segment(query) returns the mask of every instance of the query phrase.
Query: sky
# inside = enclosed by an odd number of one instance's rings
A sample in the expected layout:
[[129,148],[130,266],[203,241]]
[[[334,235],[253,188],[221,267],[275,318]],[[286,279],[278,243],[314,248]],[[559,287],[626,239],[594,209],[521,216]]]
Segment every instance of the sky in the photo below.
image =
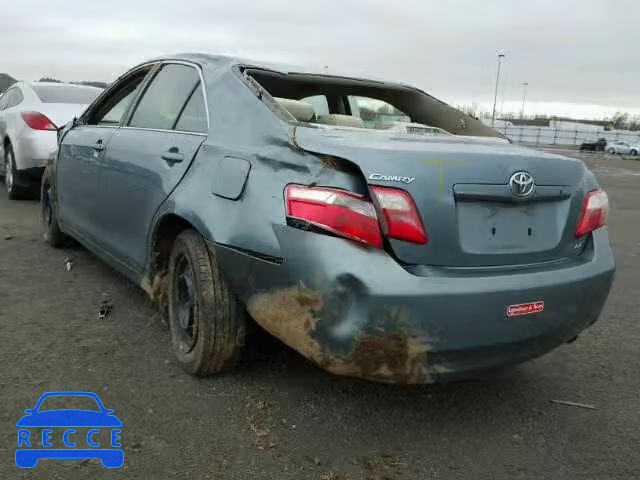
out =
[[251,58],[314,66],[327,66],[328,72],[382,78],[410,83],[453,105],[477,104],[480,109],[492,109],[499,51],[505,53],[498,92],[497,112],[521,112],[524,82],[528,83],[524,114],[540,113],[603,118],[621,110],[640,115],[640,2],[636,0],[451,0],[441,1],[419,0],[223,0],[110,0],[104,3],[91,0],[24,0],[4,2],[0,11],[0,71],[22,80],[36,80],[46,75],[64,80],[96,80],[109,82],[134,65],[159,55],[181,52],[225,53]]

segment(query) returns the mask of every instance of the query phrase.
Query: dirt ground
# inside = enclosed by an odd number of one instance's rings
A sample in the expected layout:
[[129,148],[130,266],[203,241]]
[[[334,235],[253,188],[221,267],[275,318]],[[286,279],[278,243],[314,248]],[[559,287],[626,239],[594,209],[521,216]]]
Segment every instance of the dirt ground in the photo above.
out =
[[[253,337],[245,360],[234,374],[203,380],[192,379],[171,362],[167,332],[140,290],[80,247],[54,251],[41,242],[37,201],[9,202],[0,190],[0,478],[87,479],[117,477],[159,479],[418,479],[640,479],[640,296],[637,291],[640,278],[640,162],[601,156],[585,156],[609,193],[612,209],[609,226],[619,268],[613,290],[600,321],[577,340],[538,360],[477,380],[441,386],[400,387],[331,376],[279,344],[259,335]],[[17,439],[16,422],[44,392],[59,390],[93,390],[123,422],[124,468],[105,470],[98,461],[41,460],[35,470],[19,470],[13,462]],[[104,292],[113,300],[114,310],[104,321],[96,316]],[[555,399],[592,404],[598,409],[585,409],[550,402]],[[66,256],[73,258],[73,270],[67,273],[63,262]]]

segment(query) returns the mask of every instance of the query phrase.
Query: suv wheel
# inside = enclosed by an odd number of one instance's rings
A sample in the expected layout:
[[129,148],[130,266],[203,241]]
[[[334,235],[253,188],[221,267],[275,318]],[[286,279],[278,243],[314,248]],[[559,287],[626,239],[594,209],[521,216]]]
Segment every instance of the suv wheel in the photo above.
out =
[[205,376],[221,372],[234,366],[243,351],[246,324],[245,311],[223,278],[214,254],[210,252],[201,236],[195,230],[185,230],[176,238],[169,262],[168,277],[168,310],[170,334],[173,349],[178,362],[185,371],[196,376]]
[[638,151],[636,149],[632,149],[631,151],[630,149],[630,153],[632,156],[636,156],[638,155]]

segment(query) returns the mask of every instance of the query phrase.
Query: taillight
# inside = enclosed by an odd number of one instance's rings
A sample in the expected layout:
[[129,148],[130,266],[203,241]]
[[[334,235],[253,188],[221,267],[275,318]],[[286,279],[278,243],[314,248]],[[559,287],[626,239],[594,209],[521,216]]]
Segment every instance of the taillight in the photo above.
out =
[[382,248],[382,236],[374,205],[364,197],[337,189],[318,187],[309,187],[297,185],[289,185],[285,190],[287,214],[288,217],[308,222],[313,225],[341,236],[367,244],[378,248]]
[[595,190],[590,192],[586,195],[583,203],[581,215],[575,233],[576,237],[581,237],[605,225],[606,223],[609,209],[608,196],[603,190]]
[[26,124],[31,128],[35,130],[44,130],[53,131],[57,130],[57,128],[50,119],[41,113],[30,111],[22,112],[21,115]]
[[419,244],[426,244],[428,239],[417,209],[413,200],[409,193],[403,190],[388,187],[372,186],[371,189],[383,213],[386,225],[386,235],[391,238],[397,239]]

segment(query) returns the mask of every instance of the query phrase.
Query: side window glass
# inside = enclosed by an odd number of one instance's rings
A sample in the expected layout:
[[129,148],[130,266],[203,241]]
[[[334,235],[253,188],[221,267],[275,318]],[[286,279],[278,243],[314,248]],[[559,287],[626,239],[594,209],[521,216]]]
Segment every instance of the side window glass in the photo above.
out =
[[21,90],[17,89],[15,91],[15,95],[14,106],[16,106],[20,104],[24,99],[24,97]]
[[316,116],[323,115],[327,115],[330,113],[329,110],[328,101],[325,95],[316,95],[301,99],[301,100],[310,104],[313,108]]
[[133,89],[123,97],[104,114],[101,118],[97,119],[97,125],[101,125],[105,126],[112,125],[118,125],[123,116],[128,108],[137,90],[136,88]]
[[4,95],[0,96],[0,111],[4,110],[6,108],[7,102],[7,98],[6,92]]
[[22,94],[17,94],[20,92],[16,88],[12,88],[6,92],[4,96],[6,104],[5,108],[7,109],[16,106],[21,100]]
[[184,132],[207,133],[208,129],[205,105],[201,83],[197,87],[193,92],[179,118],[175,126],[175,130]]
[[168,64],[163,66],[159,73],[154,78],[139,102],[129,122],[129,126],[143,128],[163,130],[169,130],[173,129],[184,106],[199,81],[199,76],[195,68],[186,65],[176,64]]
[[101,100],[99,104],[92,108],[86,123],[90,125],[111,126],[117,126],[128,109],[140,86],[152,67],[135,72],[132,75],[121,80],[108,95],[107,97]]

